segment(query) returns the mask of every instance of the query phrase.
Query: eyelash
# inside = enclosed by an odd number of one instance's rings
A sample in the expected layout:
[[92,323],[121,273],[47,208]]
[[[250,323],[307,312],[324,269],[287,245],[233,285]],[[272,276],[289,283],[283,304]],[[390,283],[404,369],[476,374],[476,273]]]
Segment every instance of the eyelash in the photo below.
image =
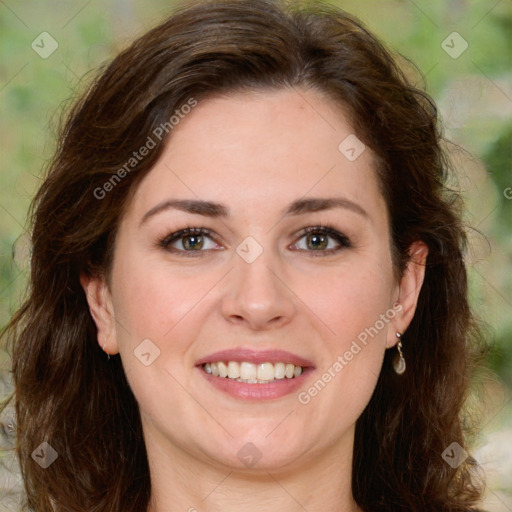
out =
[[[341,233],[331,226],[327,225],[323,226],[319,225],[317,226],[304,228],[298,236],[298,241],[302,238],[310,234],[315,234],[326,235],[334,239],[341,245],[337,248],[325,250],[316,250],[298,249],[300,251],[312,253],[310,257],[317,257],[328,256],[338,252],[343,249],[350,248],[352,245],[348,237]],[[213,249],[192,251],[181,250],[170,247],[173,242],[188,236],[206,236],[212,239],[218,245],[215,241],[210,230],[203,228],[196,228],[189,227],[168,235],[157,243],[162,248],[170,252],[188,257],[203,257]]]

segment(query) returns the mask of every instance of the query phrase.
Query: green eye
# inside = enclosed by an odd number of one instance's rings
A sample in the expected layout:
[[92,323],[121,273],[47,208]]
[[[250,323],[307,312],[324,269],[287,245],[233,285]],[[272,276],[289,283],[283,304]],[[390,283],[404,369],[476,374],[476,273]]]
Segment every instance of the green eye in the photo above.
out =
[[[304,248],[297,247],[298,243],[294,244],[296,250],[312,252],[316,256],[329,255],[351,246],[350,240],[343,234],[333,228],[324,226],[317,226],[304,229],[299,239],[305,238],[306,242],[306,247]],[[330,239],[334,240],[335,244],[331,244]]]
[[[173,233],[165,238],[160,242],[160,246],[169,251],[177,253],[196,253],[199,255],[207,250],[217,249],[222,248],[212,239],[210,231],[203,228],[187,228],[174,233]],[[211,239],[210,246],[209,247],[206,239]]]
[[[178,231],[169,235],[159,242],[159,245],[166,250],[178,254],[189,256],[203,256],[207,251],[223,249],[223,247],[216,243],[210,231],[204,228],[189,228]],[[306,247],[298,247],[299,243],[297,241],[292,247],[293,250],[305,251],[315,256],[329,255],[351,246],[350,240],[343,234],[331,227],[327,226],[306,227],[301,233],[299,240],[306,239]]]

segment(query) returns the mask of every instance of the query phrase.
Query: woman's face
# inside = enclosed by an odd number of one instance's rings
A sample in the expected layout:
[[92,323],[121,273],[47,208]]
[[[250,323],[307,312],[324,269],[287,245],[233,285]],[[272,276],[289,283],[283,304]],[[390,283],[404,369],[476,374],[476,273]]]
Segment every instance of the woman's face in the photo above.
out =
[[[406,328],[415,302],[417,278],[396,282],[392,267],[387,209],[378,186],[371,151],[363,146],[339,108],[315,91],[282,91],[232,95],[202,101],[174,126],[169,143],[159,161],[140,184],[121,223],[117,238],[110,287],[94,282],[105,313],[95,313],[100,342],[111,353],[119,351],[127,377],[140,408],[148,450],[191,456],[198,460],[232,468],[296,468],[314,458],[331,456],[352,447],[354,424],[369,401],[381,369],[385,349],[396,343],[395,333]],[[246,378],[271,382],[237,382],[241,370]],[[205,231],[172,237],[187,228]],[[232,378],[212,375],[224,371],[223,362]]]

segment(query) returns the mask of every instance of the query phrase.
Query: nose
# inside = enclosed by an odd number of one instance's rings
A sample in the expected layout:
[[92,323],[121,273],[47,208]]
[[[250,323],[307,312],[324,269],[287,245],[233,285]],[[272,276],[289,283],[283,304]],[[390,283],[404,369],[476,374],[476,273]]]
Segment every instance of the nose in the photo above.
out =
[[231,323],[241,325],[245,325],[252,330],[266,330],[283,326],[290,322],[296,312],[296,306],[293,293],[287,285],[284,273],[269,251],[264,251],[255,261],[248,263],[235,254],[235,267],[228,275],[229,285],[222,302],[222,313],[225,319]]

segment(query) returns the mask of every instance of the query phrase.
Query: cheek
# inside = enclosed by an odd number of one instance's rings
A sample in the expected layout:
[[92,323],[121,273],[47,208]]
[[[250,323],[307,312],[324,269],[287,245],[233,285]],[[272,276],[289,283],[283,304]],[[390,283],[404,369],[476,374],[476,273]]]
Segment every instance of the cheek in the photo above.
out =
[[[113,297],[116,320],[116,334],[123,367],[131,389],[145,414],[155,419],[164,414],[166,409],[162,407],[162,389],[172,394],[172,401],[178,408],[191,401],[187,394],[181,397],[178,382],[184,382],[182,373],[184,363],[188,361],[187,357],[191,342],[198,334],[202,322],[194,322],[196,312],[194,308],[212,285],[208,279],[195,279],[189,275],[172,273],[162,264],[152,264],[134,259],[119,261],[113,274]],[[149,353],[149,365],[145,366],[142,354]]]
[[325,319],[325,323],[329,329],[327,331],[331,346],[337,350],[343,348],[352,341],[358,339],[364,342],[364,334],[371,330],[372,334],[371,339],[384,339],[390,321],[394,316],[393,303],[392,299],[395,286],[392,273],[391,265],[382,265],[370,260],[366,261],[361,258],[357,264],[346,266],[331,274],[314,298],[315,304],[312,309],[319,312],[319,317]]
[[180,322],[187,316],[208,288],[208,279],[195,279],[191,276],[187,276],[171,273],[165,265],[157,264],[153,265],[126,261],[119,264],[113,277],[119,276],[115,289],[114,304],[116,319],[124,327],[119,334],[121,343],[127,338],[137,339],[152,338],[156,340],[161,340]]
[[356,420],[368,402],[378,379],[386,346],[386,338],[390,324],[396,313],[392,303],[393,279],[390,266],[385,268],[379,265],[366,265],[361,260],[358,266],[349,267],[332,275],[328,287],[311,298],[311,307],[323,321],[323,339],[325,350],[317,380],[311,388],[304,390],[301,403],[308,403],[308,400],[315,401],[321,410],[325,408],[326,417],[330,417],[333,426],[339,423],[344,425]]

